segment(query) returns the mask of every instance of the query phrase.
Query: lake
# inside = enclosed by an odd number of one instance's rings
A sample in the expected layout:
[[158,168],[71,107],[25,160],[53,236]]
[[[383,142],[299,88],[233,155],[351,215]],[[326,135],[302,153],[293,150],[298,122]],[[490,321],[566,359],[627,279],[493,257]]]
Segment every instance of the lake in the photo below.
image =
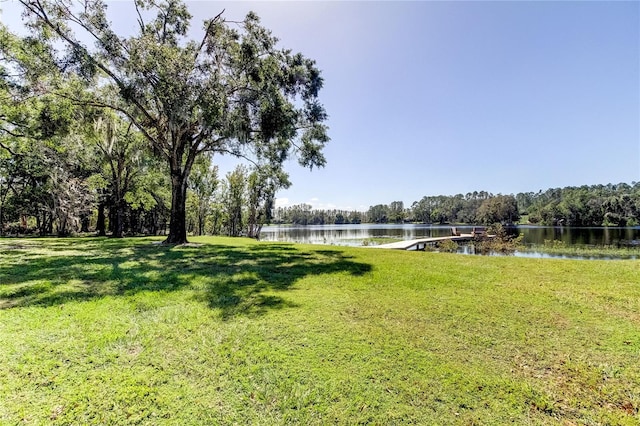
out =
[[[447,236],[451,235],[451,225],[403,224],[347,224],[345,225],[275,226],[264,226],[260,235],[261,240],[269,241],[292,242],[315,244],[361,246],[368,240],[378,238],[388,238],[405,240],[423,238]],[[587,228],[530,226],[526,225],[508,228],[510,233],[524,234],[523,244],[528,245],[541,245],[548,241],[561,241],[568,245],[617,246],[621,245],[626,246],[631,245],[640,246],[640,227],[617,228],[613,227],[593,227]],[[470,233],[473,226],[455,226],[461,233]],[[537,257],[548,257],[541,254]]]

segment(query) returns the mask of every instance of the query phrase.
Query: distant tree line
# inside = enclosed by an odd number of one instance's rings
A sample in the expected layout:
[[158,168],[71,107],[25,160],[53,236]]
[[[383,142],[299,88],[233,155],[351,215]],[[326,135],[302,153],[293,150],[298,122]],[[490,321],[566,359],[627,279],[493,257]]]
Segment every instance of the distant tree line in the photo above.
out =
[[313,225],[336,224],[358,224],[362,223],[365,216],[364,212],[332,209],[328,210],[318,209],[314,209],[311,205],[303,203],[296,205],[284,207],[277,207],[274,211],[272,223],[278,224]]
[[517,202],[515,197],[511,195],[494,195],[484,191],[465,194],[458,194],[454,196],[426,196],[412,204],[411,208],[404,208],[402,201],[396,201],[386,205],[381,204],[370,207],[366,215],[367,221],[374,223],[394,223],[411,222],[445,224],[452,223],[487,224],[500,223],[511,224],[517,222],[520,218]]
[[636,226],[640,224],[640,183],[633,182],[631,184],[624,183],[548,189],[544,191],[521,193],[514,195],[493,194],[485,191],[477,191],[449,196],[444,195],[426,196],[407,207],[400,201],[370,206],[367,212],[313,209],[312,205],[304,204],[287,207],[279,207],[274,214],[274,222],[302,225],[359,223],[419,223],[440,224],[455,223],[478,224],[513,224],[522,220],[528,223],[549,226]]
[[630,184],[624,183],[548,189],[544,192],[540,191],[536,193],[519,193],[516,198],[520,211],[528,215],[529,222],[534,224],[549,225],[588,226],[640,226],[640,182],[633,182]]

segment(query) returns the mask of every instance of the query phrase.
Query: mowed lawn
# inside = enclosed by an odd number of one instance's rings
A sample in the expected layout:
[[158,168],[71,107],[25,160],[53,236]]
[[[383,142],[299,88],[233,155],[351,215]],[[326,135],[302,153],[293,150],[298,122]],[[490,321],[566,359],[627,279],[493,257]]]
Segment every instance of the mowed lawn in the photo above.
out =
[[80,238],[72,239],[0,239],[0,424],[195,424],[270,424],[581,425],[639,425],[640,417],[640,261],[582,261],[496,257],[268,243],[226,238],[192,238],[189,246],[166,247],[149,238],[115,240]]

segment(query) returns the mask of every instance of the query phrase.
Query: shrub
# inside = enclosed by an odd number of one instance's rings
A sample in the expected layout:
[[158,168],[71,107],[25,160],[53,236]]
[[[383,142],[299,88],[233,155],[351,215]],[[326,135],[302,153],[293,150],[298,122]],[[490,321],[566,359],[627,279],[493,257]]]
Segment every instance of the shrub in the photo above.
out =
[[522,240],[524,239],[524,234],[514,235],[509,233],[505,227],[500,224],[494,224],[489,227],[488,232],[489,235],[495,235],[495,237],[489,238],[484,238],[474,244],[474,248],[480,253],[486,254],[491,252],[506,253],[512,253],[517,250],[522,248],[523,246]]
[[459,245],[454,241],[450,240],[441,241],[438,245],[439,250],[442,252],[454,253],[458,251]]

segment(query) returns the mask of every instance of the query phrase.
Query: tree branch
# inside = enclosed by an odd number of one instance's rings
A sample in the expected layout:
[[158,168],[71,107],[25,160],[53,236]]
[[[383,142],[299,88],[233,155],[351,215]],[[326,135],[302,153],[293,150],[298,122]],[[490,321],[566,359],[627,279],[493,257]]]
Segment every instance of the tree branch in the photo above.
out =
[[205,31],[205,33],[199,46],[195,53],[194,59],[193,64],[194,62],[194,68],[199,56],[209,36],[209,33],[213,25],[220,19],[222,15],[225,11],[225,9],[224,8],[221,12],[212,19],[210,21]]
[[0,128],[0,130],[14,137],[19,138],[25,138],[29,136],[25,134],[16,133],[5,128]]
[[[61,29],[59,25],[56,25],[51,21],[43,7],[38,0],[19,0],[27,9],[42,21],[65,41],[78,50],[84,53],[88,59],[114,81],[119,88],[123,91],[128,88],[121,79],[110,69],[106,65],[94,58],[84,46],[69,36]],[[155,118],[144,108],[138,100],[132,97],[132,102],[150,122],[156,122]],[[99,40],[87,26],[81,22],[76,22],[96,39]],[[71,17],[76,18],[70,12],[69,13]]]
[[89,101],[85,100],[79,100],[73,97],[58,92],[57,95],[70,100],[79,105],[91,106],[101,108],[108,108],[126,115],[131,122],[145,137],[149,142],[166,156],[169,156],[169,154],[162,145],[157,142],[156,138],[150,135],[146,128],[128,111],[121,107],[104,102],[96,100]]
[[[215,139],[210,143],[205,145],[201,148],[197,148],[197,152],[198,155],[204,152],[214,152],[217,150],[212,146],[218,145],[225,140],[229,138],[226,137],[220,137]],[[205,135],[200,135],[194,138],[195,146],[198,147],[202,143],[205,138]]]
[[144,34],[145,27],[144,25],[144,21],[142,17],[141,13],[138,6],[138,2],[136,1],[134,1],[134,3],[137,15],[138,15],[138,23],[140,27],[140,30],[141,34]]
[[203,151],[217,152],[220,153],[232,155],[232,156],[246,160],[254,165],[254,166],[259,167],[259,164],[256,162],[251,158],[239,152],[235,152],[227,149],[221,148],[223,149],[208,149]]
[[[4,149],[9,152],[12,156],[17,156],[15,157],[22,156],[24,155],[14,151],[9,147],[6,145],[1,141],[0,142],[0,148]],[[3,130],[10,134],[12,133],[8,131],[5,129],[1,129]]]

